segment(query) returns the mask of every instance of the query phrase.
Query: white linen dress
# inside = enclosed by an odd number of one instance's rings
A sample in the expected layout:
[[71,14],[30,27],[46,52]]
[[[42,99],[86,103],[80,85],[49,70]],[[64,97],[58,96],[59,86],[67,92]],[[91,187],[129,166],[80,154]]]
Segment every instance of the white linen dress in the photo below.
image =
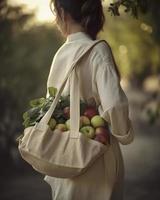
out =
[[[131,121],[129,117],[129,109],[128,100],[119,82],[114,66],[114,64],[110,46],[104,42],[102,42],[97,44],[85,58],[76,67],[80,83],[80,92],[81,98],[85,100],[89,103],[97,103],[100,115],[111,124],[111,144],[108,150],[99,158],[92,165],[85,173],[72,179],[52,177],[45,175],[44,180],[51,186],[52,196],[52,200],[123,200],[124,178],[124,163],[119,143],[126,145],[131,143],[134,138],[134,132]],[[91,43],[91,39],[85,32],[77,32],[69,35],[63,45],[59,48],[54,57],[50,70],[46,87],[53,86],[58,88],[63,80],[66,73],[74,59],[83,52],[87,45]],[[69,80],[67,83],[63,91],[62,95],[68,94],[69,90]],[[46,98],[49,94],[47,89],[47,91]]]

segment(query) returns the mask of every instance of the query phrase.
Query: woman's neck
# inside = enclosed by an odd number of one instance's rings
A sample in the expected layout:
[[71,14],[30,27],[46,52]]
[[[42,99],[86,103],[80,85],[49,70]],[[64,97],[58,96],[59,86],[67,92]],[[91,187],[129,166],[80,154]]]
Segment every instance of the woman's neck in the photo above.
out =
[[76,23],[72,24],[71,24],[67,32],[67,36],[70,34],[78,32],[85,32],[84,28],[80,25]]

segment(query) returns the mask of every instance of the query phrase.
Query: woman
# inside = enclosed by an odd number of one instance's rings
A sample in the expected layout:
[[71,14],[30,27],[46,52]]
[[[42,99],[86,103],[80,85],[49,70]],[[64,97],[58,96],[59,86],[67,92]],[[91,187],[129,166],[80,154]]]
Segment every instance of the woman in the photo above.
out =
[[[108,150],[98,159],[94,163],[84,174],[70,179],[45,176],[44,179],[51,187],[53,200],[123,200],[124,172],[124,165],[121,151],[119,143],[124,144],[128,144],[132,142],[134,137],[134,133],[131,121],[129,117],[128,100],[120,85],[120,79],[119,72],[115,63],[114,60],[111,49],[107,42],[100,42],[91,51],[87,57],[81,61],[76,69],[79,77],[81,98],[85,100],[90,104],[95,103],[98,107],[99,113],[111,126],[111,144]],[[54,10],[56,17],[56,23],[61,33],[66,39],[63,45],[59,49],[54,57],[47,82],[47,88],[50,86],[54,86],[58,88],[73,60],[82,52],[84,51],[86,46],[90,44],[92,41],[97,39],[97,35],[103,28],[105,20],[103,12],[101,0],[52,0],[50,5],[54,6]],[[69,81],[68,81],[62,94],[67,94],[69,90]]]

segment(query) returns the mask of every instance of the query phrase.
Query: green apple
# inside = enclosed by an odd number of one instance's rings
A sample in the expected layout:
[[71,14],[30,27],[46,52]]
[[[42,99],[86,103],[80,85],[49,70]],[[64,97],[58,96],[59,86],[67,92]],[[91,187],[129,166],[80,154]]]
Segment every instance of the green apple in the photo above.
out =
[[55,128],[56,129],[58,129],[62,131],[66,131],[67,129],[66,125],[64,124],[57,124]]
[[98,127],[102,127],[100,126],[104,127],[106,124],[105,120],[99,115],[95,115],[95,116],[91,118],[91,123],[93,127],[97,128]]
[[65,122],[67,129],[68,130],[70,130],[70,119],[69,119]]
[[50,118],[49,122],[48,123],[48,124],[51,129],[51,130],[55,130],[54,129],[57,123],[55,119],[54,118]]
[[86,126],[82,126],[84,127],[80,128],[80,132],[82,133],[86,136],[92,139],[92,137],[93,139],[95,135],[95,131],[93,127],[88,125]]
[[90,121],[88,117],[84,116],[80,116],[80,127],[87,126],[85,125],[90,125]]

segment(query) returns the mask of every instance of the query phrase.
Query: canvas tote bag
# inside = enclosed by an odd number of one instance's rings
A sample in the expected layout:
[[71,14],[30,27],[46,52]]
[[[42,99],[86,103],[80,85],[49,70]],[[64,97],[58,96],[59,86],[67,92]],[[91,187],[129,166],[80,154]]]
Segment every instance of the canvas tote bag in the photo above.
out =
[[[57,92],[55,97],[49,109],[45,114],[42,119],[33,126],[25,128],[21,138],[19,138],[18,143],[18,148],[21,155],[23,159],[29,163],[35,170],[43,174],[55,177],[62,178],[71,178],[79,175],[85,172],[92,163],[108,149],[108,146],[101,143],[95,140],[88,138],[79,131],[80,109],[80,92],[78,79],[75,72],[75,67],[79,60],[90,50],[98,43],[106,40],[95,40],[75,62],[71,66],[65,78]],[[57,104],[68,78],[70,78],[70,130],[62,132],[60,130],[56,129],[52,131],[49,126],[48,123]]]

